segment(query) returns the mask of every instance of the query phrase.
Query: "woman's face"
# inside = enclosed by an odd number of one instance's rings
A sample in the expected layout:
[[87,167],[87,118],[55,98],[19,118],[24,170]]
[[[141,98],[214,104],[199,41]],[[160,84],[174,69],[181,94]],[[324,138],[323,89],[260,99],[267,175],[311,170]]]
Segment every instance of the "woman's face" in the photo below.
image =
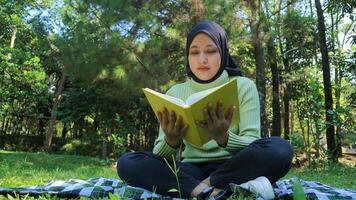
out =
[[201,80],[209,80],[214,77],[219,70],[221,62],[221,57],[218,48],[215,44],[213,40],[207,35],[203,33],[198,33],[194,38],[190,46],[189,51],[188,61],[190,66],[190,68],[194,75]]

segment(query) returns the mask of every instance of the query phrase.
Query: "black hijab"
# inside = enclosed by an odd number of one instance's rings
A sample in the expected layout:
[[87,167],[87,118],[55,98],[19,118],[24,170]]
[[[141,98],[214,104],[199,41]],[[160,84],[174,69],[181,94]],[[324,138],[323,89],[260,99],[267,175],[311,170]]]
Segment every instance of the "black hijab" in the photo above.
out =
[[[222,74],[225,69],[230,76],[242,76],[242,72],[240,68],[233,60],[229,52],[227,40],[227,35],[223,28],[215,22],[205,20],[197,23],[188,34],[186,45],[186,55],[187,57],[186,72],[188,76],[193,78],[196,82],[203,83],[209,83],[217,79]],[[219,52],[221,56],[221,64],[219,70],[215,76],[209,80],[201,80],[197,77],[194,74],[190,69],[188,55],[189,57],[189,49],[192,42],[194,38],[198,33],[204,33],[208,35],[214,42],[218,48]]]

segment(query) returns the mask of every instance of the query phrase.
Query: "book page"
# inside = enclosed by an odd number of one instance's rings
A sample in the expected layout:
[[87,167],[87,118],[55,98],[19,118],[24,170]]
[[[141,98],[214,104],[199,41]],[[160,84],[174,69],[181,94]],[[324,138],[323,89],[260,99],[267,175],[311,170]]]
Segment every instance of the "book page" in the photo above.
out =
[[191,105],[203,98],[209,94],[213,92],[222,86],[217,86],[219,87],[216,87],[209,89],[198,92],[193,94],[186,99],[186,103],[187,105]]
[[[203,111],[206,107],[208,103],[212,103],[213,108],[215,111],[218,100],[222,100],[222,101],[224,108],[224,113],[226,112],[229,107],[233,106],[237,107],[234,114],[230,126],[232,126],[239,122],[239,106],[238,93],[237,84],[236,80],[232,80],[225,84],[218,87],[202,98],[190,106],[192,115],[193,115],[194,120],[205,120],[205,116]],[[200,135],[202,141],[207,142],[208,140],[206,130],[203,129],[198,126],[199,135]]]
[[154,94],[173,103],[179,105],[183,107],[188,107],[186,103],[182,100],[178,98],[177,98],[164,94],[158,92],[148,88],[145,88],[144,90]]

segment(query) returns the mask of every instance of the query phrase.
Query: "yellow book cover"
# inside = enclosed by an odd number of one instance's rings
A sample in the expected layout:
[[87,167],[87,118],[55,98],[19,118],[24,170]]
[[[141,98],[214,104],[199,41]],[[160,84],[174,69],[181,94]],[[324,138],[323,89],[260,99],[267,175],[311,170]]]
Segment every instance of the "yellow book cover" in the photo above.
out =
[[231,106],[237,106],[230,126],[232,126],[239,122],[239,108],[238,104],[237,83],[236,79],[233,79],[228,82],[220,86],[198,92],[193,94],[187,98],[185,102],[183,100],[170,96],[163,94],[148,88],[143,88],[143,91],[158,119],[157,112],[162,111],[165,106],[169,111],[174,110],[177,115],[181,115],[183,119],[184,123],[190,124],[185,138],[185,140],[196,146],[200,147],[209,141],[210,139],[208,135],[205,130],[196,125],[195,120],[205,120],[203,110],[207,105],[210,101],[213,105],[215,110],[217,102],[221,99],[223,103],[225,111]]

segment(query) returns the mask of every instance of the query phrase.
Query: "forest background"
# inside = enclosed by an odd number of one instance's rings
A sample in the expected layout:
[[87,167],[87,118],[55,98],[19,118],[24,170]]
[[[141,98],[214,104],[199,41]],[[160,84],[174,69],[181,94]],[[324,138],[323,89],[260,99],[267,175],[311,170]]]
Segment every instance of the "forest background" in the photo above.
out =
[[260,95],[262,133],[266,136],[276,135],[287,139],[293,144],[296,155],[295,165],[300,165],[303,160],[309,166],[322,161],[338,162],[344,150],[356,148],[356,66],[355,1],[341,0],[256,0],[249,1],[227,0],[104,0],[98,1],[60,0],[56,1],[48,0],[0,0],[0,149],[15,151],[45,151],[51,153],[85,155],[96,157],[117,159],[124,152],[138,150],[152,150],[159,125],[140,88],[149,87],[164,92],[172,85],[185,80],[185,39],[190,28],[200,19],[209,19],[217,22],[225,28],[229,36],[231,54],[241,67],[245,76],[255,81]]

